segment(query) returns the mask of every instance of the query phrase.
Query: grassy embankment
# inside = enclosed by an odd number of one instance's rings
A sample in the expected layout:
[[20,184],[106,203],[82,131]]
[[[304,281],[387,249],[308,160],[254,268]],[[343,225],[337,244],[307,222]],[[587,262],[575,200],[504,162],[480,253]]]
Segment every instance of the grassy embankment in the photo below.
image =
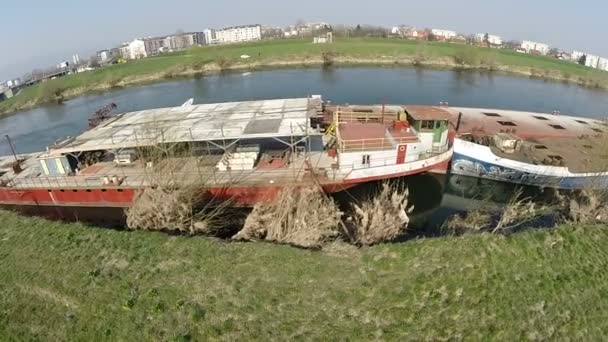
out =
[[[139,60],[53,80],[25,89],[20,95],[0,103],[0,115],[32,107],[41,104],[112,88],[144,83],[172,77],[201,75],[231,69],[253,69],[275,67],[295,67],[327,64],[346,65],[415,65],[440,68],[459,68],[487,70],[566,81],[593,87],[608,88],[608,73],[547,57],[521,54],[513,51],[474,47],[466,45],[429,42],[418,42],[390,39],[341,39],[330,45],[313,44],[307,40],[286,40],[197,48],[172,54]],[[245,60],[238,58],[245,53],[253,58]]]
[[276,339],[437,339],[460,338],[513,340],[570,338],[580,340],[602,339],[608,332],[606,317],[608,285],[606,281],[608,230],[600,227],[562,227],[552,230],[523,232],[509,236],[475,235],[426,239],[359,249],[349,246],[334,245],[323,251],[312,251],[262,243],[227,243],[206,238],[170,236],[158,233],[115,231],[20,217],[0,211],[0,336],[9,340],[135,340]]

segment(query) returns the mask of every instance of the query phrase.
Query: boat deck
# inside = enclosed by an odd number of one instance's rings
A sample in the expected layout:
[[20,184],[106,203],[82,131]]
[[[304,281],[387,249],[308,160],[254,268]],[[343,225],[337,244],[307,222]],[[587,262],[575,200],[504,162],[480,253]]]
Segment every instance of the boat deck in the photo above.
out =
[[[493,153],[497,156],[513,160],[536,165],[559,166],[567,167],[571,172],[579,173],[604,171],[608,169],[608,154],[604,147],[608,141],[608,136],[603,132],[608,131],[608,124],[602,120],[560,115],[490,109],[478,109],[450,107],[452,125],[456,127],[458,119],[458,113],[463,113],[459,129],[457,133],[463,139],[491,147]],[[506,153],[491,145],[488,138],[498,133],[506,133],[521,139],[523,143],[521,149],[512,153]]]
[[514,153],[504,153],[499,148],[491,147],[493,153],[500,157],[507,158],[518,161],[536,165],[561,166],[567,167],[570,171],[575,173],[602,172],[608,170],[608,151],[605,150],[606,140],[601,138],[595,138],[592,137],[583,139],[559,138],[545,138],[529,139],[524,142],[522,149]]
[[172,184],[210,186],[215,186],[219,187],[237,184],[245,186],[253,186],[273,184],[298,183],[306,180],[314,175],[321,181],[340,179],[351,170],[342,170],[332,167],[334,160],[322,152],[311,152],[306,160],[303,155],[294,157],[290,163],[271,167],[266,163],[259,163],[253,170],[237,170],[219,171],[216,167],[222,155],[209,155],[200,157],[174,158],[163,161],[160,165],[154,165],[147,167],[143,161],[137,160],[129,165],[117,165],[110,161],[102,161],[83,169],[75,175],[48,177],[43,175],[40,166],[34,155],[21,164],[24,170],[16,175],[11,169],[4,168],[0,174],[0,179],[4,180],[9,187],[18,188],[90,188],[120,186],[137,188],[157,184]]
[[505,110],[450,107],[445,107],[451,114],[452,126],[456,126],[459,113],[463,113],[458,134],[471,134],[481,136],[490,136],[500,132],[511,133],[524,139],[531,138],[544,138],[577,137],[583,135],[597,135],[608,131],[608,123],[600,120],[570,116]]

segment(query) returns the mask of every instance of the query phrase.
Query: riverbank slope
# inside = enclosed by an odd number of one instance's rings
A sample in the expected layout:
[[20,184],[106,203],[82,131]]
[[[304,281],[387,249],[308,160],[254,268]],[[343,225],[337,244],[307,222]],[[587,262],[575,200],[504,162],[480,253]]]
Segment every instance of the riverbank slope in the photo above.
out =
[[608,262],[608,230],[603,227],[561,227],[553,230],[529,231],[508,236],[480,235],[426,239],[359,249],[351,246],[333,245],[322,251],[311,251],[263,243],[228,243],[200,237],[180,237],[157,233],[118,231],[26,218],[0,210],[0,335],[8,339],[76,340],[123,339],[162,340],[248,339],[254,336],[260,339],[404,339],[427,340],[472,338],[509,340],[532,339],[600,339],[608,333],[608,325],[604,318],[608,302],[605,272]]
[[[0,115],[31,108],[44,103],[61,101],[86,94],[103,91],[113,88],[149,83],[167,78],[201,76],[207,74],[233,70],[254,70],[268,68],[293,68],[298,67],[354,65],[411,66],[439,68],[480,70],[569,82],[591,87],[608,89],[608,73],[548,57],[523,54],[509,50],[484,48],[466,45],[434,42],[421,42],[392,39],[340,39],[332,44],[313,44],[307,40],[288,40],[266,41],[253,43],[193,48],[185,51],[133,61],[48,81],[25,89],[17,96],[0,103]],[[243,54],[251,57],[246,59],[240,58]]]

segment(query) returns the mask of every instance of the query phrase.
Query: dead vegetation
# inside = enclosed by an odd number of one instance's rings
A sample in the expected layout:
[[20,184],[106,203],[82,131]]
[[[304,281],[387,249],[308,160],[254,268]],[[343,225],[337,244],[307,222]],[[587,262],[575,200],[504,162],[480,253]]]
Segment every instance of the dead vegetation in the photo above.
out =
[[381,190],[377,195],[366,200],[359,204],[352,204],[353,215],[347,219],[346,225],[347,229],[347,235],[351,242],[361,245],[373,245],[379,243],[393,240],[405,232],[409,223],[409,219],[408,215],[414,210],[413,206],[408,207],[408,200],[409,192],[407,188],[400,188],[396,185],[392,185],[383,182]]
[[328,241],[333,240],[339,235],[342,213],[333,200],[319,188],[311,187],[300,188],[288,187],[283,190],[274,202],[257,204],[247,218],[244,227],[232,238],[236,240],[261,240],[289,244],[306,248],[318,248]]
[[502,207],[498,207],[484,206],[480,208],[472,210],[466,213],[452,216],[446,222],[443,229],[449,233],[459,235],[473,233],[479,233],[486,232],[496,234],[507,234],[520,227],[526,224],[534,221],[548,214],[551,210],[550,206],[539,205],[527,197],[522,197],[522,189],[518,189],[513,195],[507,203]]
[[134,200],[132,206],[127,211],[127,226],[131,229],[156,231],[163,230],[191,234],[199,234],[214,235],[219,234],[223,226],[221,217],[227,207],[225,203],[215,203],[201,195],[201,189],[191,188],[150,187],[139,193]]
[[587,224],[600,223],[608,223],[608,207],[606,204],[606,191],[586,189],[580,191],[576,191],[566,195],[558,192],[556,196],[562,220],[567,223]]

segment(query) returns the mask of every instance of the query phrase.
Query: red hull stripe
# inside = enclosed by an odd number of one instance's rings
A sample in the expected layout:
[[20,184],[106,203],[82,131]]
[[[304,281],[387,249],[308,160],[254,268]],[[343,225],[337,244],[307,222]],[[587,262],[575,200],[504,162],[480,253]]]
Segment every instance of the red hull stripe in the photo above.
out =
[[[131,205],[139,189],[133,188],[119,189],[115,188],[103,189],[96,188],[88,189],[84,188],[74,189],[28,189],[0,188],[0,204],[46,206],[112,207],[124,208]],[[259,202],[269,201],[277,197],[284,186],[277,185],[273,186],[213,188],[207,191],[220,200],[230,200],[239,205],[252,205]],[[431,165],[424,168],[400,173],[347,180],[340,183],[321,184],[325,192],[332,193],[342,191],[367,182],[399,177],[430,171],[436,171],[445,172],[449,165],[449,159],[437,164]]]

